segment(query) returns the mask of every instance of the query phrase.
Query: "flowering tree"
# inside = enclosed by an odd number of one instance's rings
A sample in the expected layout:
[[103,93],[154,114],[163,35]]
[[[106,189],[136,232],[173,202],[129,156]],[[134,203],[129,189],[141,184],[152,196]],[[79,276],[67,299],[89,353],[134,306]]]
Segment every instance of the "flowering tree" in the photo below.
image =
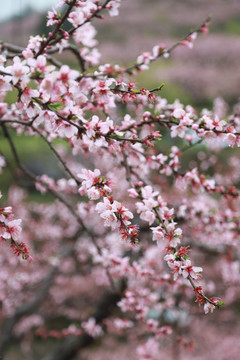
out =
[[[99,65],[100,58],[93,23],[96,18],[103,19],[103,14],[117,15],[121,0],[60,0],[56,8],[48,12],[46,25],[52,28],[47,36],[31,36],[26,49],[2,42],[0,60],[0,120],[1,136],[8,144],[8,149],[3,148],[0,158],[0,169],[9,168],[16,179],[7,196],[2,198],[7,205],[0,208],[1,268],[1,299],[2,336],[0,340],[1,356],[12,339],[20,339],[24,350],[31,352],[29,345],[35,338],[61,338],[52,349],[46,349],[39,359],[57,360],[71,359],[95,342],[94,358],[108,338],[119,339],[124,336],[136,349],[137,359],[158,359],[160,353],[173,346],[173,358],[178,359],[178,346],[193,347],[192,337],[181,336],[180,327],[194,324],[191,314],[198,312],[210,313],[224,304],[222,297],[231,305],[237,297],[239,274],[239,250],[237,241],[239,237],[239,161],[234,152],[226,165],[218,154],[225,146],[238,147],[240,143],[240,119],[239,104],[234,108],[234,112],[226,118],[219,103],[212,111],[204,109],[200,114],[190,105],[184,107],[179,101],[169,104],[160,95],[163,84],[157,84],[155,89],[137,88],[133,78],[138,72],[147,70],[153,61],[169,57],[177,46],[192,46],[198,34],[207,34],[210,17],[184,38],[169,48],[157,44],[151,51],[142,53],[131,67],[109,64]],[[58,179],[45,174],[34,174],[24,164],[20,156],[17,141],[19,136],[40,138],[54,155],[62,170]],[[48,195],[47,202],[33,202],[26,186],[21,188],[22,179],[35,186],[35,191]],[[72,69],[57,58],[62,52],[70,52],[75,56],[76,66]],[[5,95],[14,90],[17,94],[17,101],[11,105],[5,102]],[[190,153],[193,159],[188,165],[184,159],[185,153]],[[17,168],[8,161],[9,148]],[[72,25],[68,31],[64,30],[65,23]],[[212,255],[215,265],[207,264]],[[63,4],[66,10],[58,12]],[[59,326],[55,319],[62,319]]]

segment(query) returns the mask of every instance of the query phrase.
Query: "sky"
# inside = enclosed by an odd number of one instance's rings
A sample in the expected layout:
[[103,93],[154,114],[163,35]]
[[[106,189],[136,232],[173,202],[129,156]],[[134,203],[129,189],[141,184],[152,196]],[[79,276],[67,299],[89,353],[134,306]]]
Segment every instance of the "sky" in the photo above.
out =
[[33,8],[35,10],[42,11],[50,9],[57,3],[57,0],[0,0],[1,9],[0,14],[0,21],[3,21],[14,15],[19,15],[23,13],[25,9],[29,6]]

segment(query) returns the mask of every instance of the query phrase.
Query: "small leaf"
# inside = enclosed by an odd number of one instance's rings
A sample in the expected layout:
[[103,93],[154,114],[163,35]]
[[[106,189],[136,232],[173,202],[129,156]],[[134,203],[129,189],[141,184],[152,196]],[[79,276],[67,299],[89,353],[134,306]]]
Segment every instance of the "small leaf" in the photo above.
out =
[[48,107],[49,109],[54,111],[59,110],[62,106],[62,102],[57,102],[53,104],[49,104]]
[[115,139],[122,139],[122,137],[116,134],[112,134],[108,136],[110,137],[108,138]]
[[215,304],[218,306],[222,306],[226,304],[225,302],[221,301]]

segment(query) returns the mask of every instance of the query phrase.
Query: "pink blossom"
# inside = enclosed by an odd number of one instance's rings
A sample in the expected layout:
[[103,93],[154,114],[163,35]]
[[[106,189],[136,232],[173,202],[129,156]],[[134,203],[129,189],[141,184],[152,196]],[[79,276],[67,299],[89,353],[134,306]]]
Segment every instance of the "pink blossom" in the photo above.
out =
[[128,188],[128,193],[129,197],[134,198],[140,197],[139,196],[139,195],[135,189],[133,188],[129,189]]
[[137,351],[139,358],[139,359],[144,360],[148,360],[146,359],[153,360],[157,360],[159,357],[159,353],[158,342],[153,338],[149,338],[145,344],[137,347]]
[[16,55],[13,59],[14,64],[6,68],[6,71],[10,72],[12,75],[12,81],[15,86],[19,81],[23,87],[27,85],[27,84],[30,80],[29,75],[29,67],[25,65],[25,61],[21,62],[20,58],[17,56]]
[[91,336],[95,338],[103,335],[103,331],[101,327],[101,326],[96,324],[96,319],[91,317],[91,318],[88,319],[88,321],[83,322],[82,321],[81,326],[86,333]]
[[21,219],[16,219],[18,220],[12,220],[8,222],[7,221],[7,226],[6,233],[2,236],[7,239],[8,239],[12,237],[14,240],[18,240],[18,237],[21,232],[22,229],[20,225],[22,221]]
[[113,321],[114,326],[118,329],[126,329],[131,328],[135,325],[134,324],[132,321],[125,319],[115,318]]
[[26,89],[25,87],[21,96],[21,101],[25,103],[27,105],[29,104],[34,97],[38,97],[39,96],[39,92],[36,90],[26,87]]
[[82,172],[77,176],[83,180],[87,188],[91,186],[94,182],[94,180],[95,178],[100,176],[100,174],[101,174],[99,169],[96,169],[92,172],[91,170],[83,169],[82,168]]
[[10,76],[4,76],[4,78],[1,74],[0,76],[0,92],[10,91],[12,89],[10,84],[11,78]]
[[90,23],[86,23],[75,31],[74,36],[74,38],[77,44],[79,45],[81,44],[88,47],[95,47],[97,44],[97,40],[93,38],[96,36],[97,32],[94,27]]
[[58,15],[56,10],[54,8],[53,11],[48,11],[48,15],[47,16],[48,20],[46,25],[49,26],[50,26],[54,25],[58,23]]
[[183,277],[186,278],[187,278],[190,274],[193,279],[198,279],[199,277],[199,275],[198,274],[204,270],[200,267],[196,267],[191,265],[191,261],[189,260],[185,260],[183,265],[182,268],[183,269],[182,272]]
[[[4,157],[0,155],[0,174],[2,172],[2,168],[6,165],[6,162]],[[0,197],[1,199],[1,195]]]
[[214,311],[215,307],[214,305],[209,303],[210,302],[206,302],[204,305],[204,310],[205,314],[208,314],[210,310],[211,313]]
[[177,137],[177,136],[181,138],[184,138],[185,134],[186,128],[185,126],[178,125],[174,126],[176,125],[172,126],[171,131],[171,137]]
[[172,261],[174,262],[168,261],[168,265],[173,273],[174,274],[173,277],[175,281],[180,273],[181,275],[181,268],[182,264],[181,261]]
[[157,226],[159,227],[154,227],[156,228],[152,227],[151,229],[153,233],[153,237],[152,240],[155,241],[159,242],[160,241],[164,239],[164,232],[161,226]]
[[70,13],[69,16],[68,20],[75,28],[79,26],[79,25],[83,23],[84,19],[84,15],[81,9],[77,9],[79,10]]
[[27,62],[29,66],[36,68],[39,72],[43,73],[46,72],[47,68],[47,60],[46,56],[40,55],[35,59],[34,59],[30,57]]
[[138,55],[137,62],[138,64],[142,64],[142,63],[146,65],[149,64],[151,57],[151,53],[149,52],[146,52],[142,53],[139,57]]
[[59,80],[60,80],[64,83],[66,83],[73,79],[75,79],[79,76],[79,72],[74,70],[70,69],[68,65],[64,65],[60,68],[59,75]]
[[164,51],[164,46],[162,45],[155,45],[152,50],[153,58],[157,58],[159,55],[160,54]]
[[107,6],[109,13],[110,16],[117,16],[119,15],[119,11],[118,9],[120,5],[121,0],[113,0],[109,2]]
[[42,37],[38,35],[34,36],[30,36],[30,39],[29,40],[27,49],[34,50],[36,52],[38,51],[41,45],[42,41]]
[[194,32],[192,34],[188,36],[185,40],[181,41],[181,44],[190,48],[190,49],[193,48],[193,43],[196,38],[197,38],[197,34],[198,33]]
[[178,108],[174,110],[173,115],[175,118],[180,119],[184,117],[186,113],[184,109],[180,108]]
[[63,121],[62,123],[61,121],[57,128],[58,131],[61,136],[66,136],[67,138],[71,138],[78,133],[78,131],[77,127],[74,126]]
[[31,49],[27,48],[26,49],[22,51],[23,57],[26,59],[33,58],[34,55]]
[[153,192],[153,190],[151,186],[147,186],[143,187],[141,191],[142,191],[142,194],[143,198],[148,199],[157,195],[158,195],[158,192],[157,191]]

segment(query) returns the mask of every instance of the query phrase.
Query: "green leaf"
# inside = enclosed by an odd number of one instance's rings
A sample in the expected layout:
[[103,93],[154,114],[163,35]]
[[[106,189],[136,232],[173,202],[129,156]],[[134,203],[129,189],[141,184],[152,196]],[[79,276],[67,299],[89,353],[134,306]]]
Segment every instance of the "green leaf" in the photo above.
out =
[[36,68],[34,74],[32,74],[32,78],[35,79],[33,78],[38,78],[40,76],[41,72],[39,72]]
[[115,134],[109,135],[109,138],[114,139],[122,139],[122,136],[116,135],[117,134]]
[[210,210],[210,213],[215,214],[217,213],[217,211],[214,207],[214,209]]
[[62,102],[57,102],[53,104],[49,104],[48,107],[49,109],[54,111],[59,110],[62,106]]
[[226,304],[225,302],[221,301],[215,304],[218,306],[222,306]]

